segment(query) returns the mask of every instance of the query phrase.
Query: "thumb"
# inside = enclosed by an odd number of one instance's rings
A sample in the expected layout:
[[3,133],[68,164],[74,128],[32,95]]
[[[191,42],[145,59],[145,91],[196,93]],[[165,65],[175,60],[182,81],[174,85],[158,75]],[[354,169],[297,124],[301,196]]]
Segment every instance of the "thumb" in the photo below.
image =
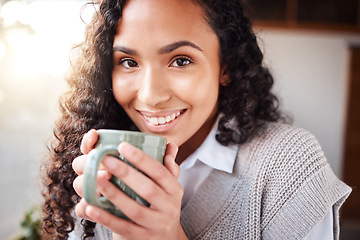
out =
[[180,169],[179,165],[175,162],[176,156],[178,152],[178,146],[174,143],[169,143],[167,144],[166,153],[164,159],[164,165],[171,173],[177,180],[180,174]]
[[94,149],[96,143],[98,139],[98,135],[95,129],[92,129],[84,135],[82,140],[80,149],[83,154],[87,154],[93,149]]

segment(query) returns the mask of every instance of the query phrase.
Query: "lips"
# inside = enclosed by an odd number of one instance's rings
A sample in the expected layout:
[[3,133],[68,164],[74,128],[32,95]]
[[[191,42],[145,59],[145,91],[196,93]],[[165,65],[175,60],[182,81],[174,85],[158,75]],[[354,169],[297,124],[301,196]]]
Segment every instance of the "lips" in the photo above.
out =
[[161,116],[150,116],[149,114],[143,113],[141,111],[141,113],[144,117],[147,122],[154,126],[163,125],[169,123],[173,121],[179,116],[180,116],[182,112],[180,111],[175,111],[177,112],[173,112],[173,113]]

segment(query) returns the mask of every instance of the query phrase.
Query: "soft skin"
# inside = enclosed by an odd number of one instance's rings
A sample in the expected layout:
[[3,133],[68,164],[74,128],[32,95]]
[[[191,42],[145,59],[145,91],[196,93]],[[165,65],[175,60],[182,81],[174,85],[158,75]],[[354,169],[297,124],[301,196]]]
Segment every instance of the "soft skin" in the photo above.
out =
[[[112,74],[114,96],[132,120],[142,132],[154,133],[166,137],[168,141],[176,143],[181,148],[176,162],[180,163],[200,145],[207,135],[216,119],[219,84],[226,77],[220,69],[219,44],[217,36],[204,19],[202,8],[189,1],[150,1],[132,0],[126,5],[114,39],[114,68]],[[152,117],[156,118],[170,116],[181,112],[181,115],[169,123],[155,125],[150,123],[147,119]]]
[[[178,164],[198,148],[205,139],[217,117],[219,84],[226,81],[226,77],[220,63],[219,43],[216,35],[204,19],[201,7],[189,1],[163,0],[130,0],[125,7],[114,40],[114,67],[112,72],[114,97],[131,119],[142,132],[152,133],[166,137],[169,142],[163,166],[141,151],[125,143],[119,145],[119,152],[136,167],[144,172],[147,177],[117,159],[110,157],[104,158],[103,165],[107,171],[100,171],[98,183],[98,190],[111,201],[133,221],[127,221],[116,217],[98,208],[88,205],[83,198],[75,208],[77,216],[102,224],[114,233],[114,239],[142,239],[179,239],[187,239],[180,223],[181,201],[184,192],[178,181],[180,170]],[[83,168],[87,159],[87,154],[93,149],[98,137],[96,131],[92,130],[84,136],[81,148],[83,155],[74,160],[73,167],[78,176],[73,185],[78,195],[82,197]],[[107,181],[112,174],[121,179],[135,191],[151,204],[151,208],[147,208],[133,201]]]

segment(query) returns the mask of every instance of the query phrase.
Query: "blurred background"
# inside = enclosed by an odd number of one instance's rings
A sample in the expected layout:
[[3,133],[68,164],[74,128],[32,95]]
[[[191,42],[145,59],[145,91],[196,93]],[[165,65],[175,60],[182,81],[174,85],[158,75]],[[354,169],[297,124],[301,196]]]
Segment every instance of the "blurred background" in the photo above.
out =
[[12,0],[8,1],[0,0],[0,197],[0,239],[8,239],[16,235],[20,227],[20,223],[26,211],[40,203],[42,199],[40,190],[41,180],[39,172],[40,164],[46,154],[48,141],[52,134],[53,124],[56,118],[58,109],[58,98],[66,87],[64,79],[70,65],[71,49],[82,41],[85,27],[93,10],[91,5],[84,8],[85,1],[40,1]]
[[[246,0],[249,6],[248,13],[254,18],[254,29],[264,54],[266,66],[270,68],[275,78],[275,93],[279,95],[282,109],[292,116],[294,125],[307,129],[316,136],[323,148],[330,164],[336,175],[355,189],[341,211],[342,239],[360,239],[360,95],[360,0],[271,0]],[[93,12],[93,6],[89,5],[85,7],[86,0],[69,1],[35,0],[0,0],[0,239],[12,239],[20,231],[20,223],[26,211],[35,206],[41,204],[41,180],[39,170],[40,165],[47,153],[47,144],[52,135],[52,128],[58,112],[58,97],[66,89],[65,78],[70,65],[71,49],[83,40],[83,31]]]

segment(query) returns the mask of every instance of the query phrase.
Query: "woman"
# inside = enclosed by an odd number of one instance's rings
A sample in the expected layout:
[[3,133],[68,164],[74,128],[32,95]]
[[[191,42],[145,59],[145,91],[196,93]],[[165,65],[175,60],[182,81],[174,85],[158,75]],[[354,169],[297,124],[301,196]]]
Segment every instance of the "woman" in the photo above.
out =
[[[58,239],[79,238],[82,234],[100,239],[301,239],[311,239],[319,233],[330,234],[335,240],[339,236],[338,212],[341,205],[350,192],[349,188],[334,176],[316,140],[307,132],[278,122],[283,120],[277,106],[277,98],[270,92],[273,82],[271,74],[262,65],[262,56],[248,19],[244,16],[242,4],[236,0],[221,1],[209,0],[137,0],[121,1],[103,0],[87,31],[79,60],[73,67],[69,82],[71,89],[62,100],[62,115],[56,125],[55,134],[57,141],[52,149],[45,196],[45,228]],[[135,130],[166,136],[168,143],[164,165],[155,164],[155,160],[127,143],[119,145],[119,152],[147,176],[141,174],[114,158],[108,157],[103,161],[104,169],[98,183],[98,190],[133,221],[121,219],[86,203],[82,196],[82,171],[89,152],[97,141],[96,130],[100,128]],[[112,174],[116,175],[152,205],[149,209],[131,200],[107,181]]]

